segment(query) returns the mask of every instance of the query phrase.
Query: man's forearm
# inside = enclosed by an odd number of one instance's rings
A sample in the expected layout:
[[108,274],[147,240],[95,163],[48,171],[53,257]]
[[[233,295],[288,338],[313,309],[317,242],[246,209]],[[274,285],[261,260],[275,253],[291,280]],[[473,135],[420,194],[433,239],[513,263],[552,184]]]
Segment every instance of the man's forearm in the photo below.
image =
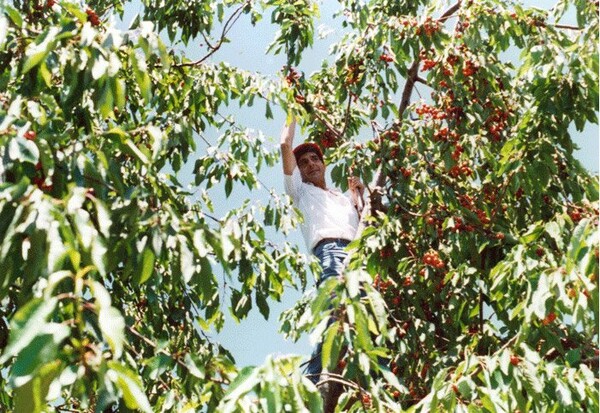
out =
[[292,174],[295,167],[296,167],[296,163],[292,148],[296,124],[295,119],[292,119],[291,122],[284,127],[281,134],[280,143],[283,164],[283,168],[284,174],[288,175]]

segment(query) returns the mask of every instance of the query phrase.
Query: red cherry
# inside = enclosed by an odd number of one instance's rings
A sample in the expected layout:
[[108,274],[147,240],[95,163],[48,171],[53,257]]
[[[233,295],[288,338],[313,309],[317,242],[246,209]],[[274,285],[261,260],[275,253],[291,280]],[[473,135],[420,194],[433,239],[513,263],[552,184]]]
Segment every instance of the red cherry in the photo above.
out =
[[87,8],[86,13],[88,17],[88,20],[91,24],[93,26],[98,26],[100,23],[100,21],[97,15],[94,10],[88,9]]
[[552,323],[556,318],[557,317],[555,313],[553,312],[549,312],[542,322],[543,325],[548,325]]
[[581,219],[581,214],[579,211],[575,210],[569,214],[571,218],[574,222],[579,222]]
[[379,59],[387,64],[394,61],[394,59],[392,56],[385,53],[382,53],[379,58]]

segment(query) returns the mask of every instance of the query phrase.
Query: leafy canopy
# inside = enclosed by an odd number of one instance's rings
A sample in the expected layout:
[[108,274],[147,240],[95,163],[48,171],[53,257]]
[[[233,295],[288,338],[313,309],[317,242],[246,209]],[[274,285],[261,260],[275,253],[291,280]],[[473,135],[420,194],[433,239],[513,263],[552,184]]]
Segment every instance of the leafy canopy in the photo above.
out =
[[[310,0],[143,1],[140,14],[126,31],[112,23],[123,14],[127,1],[11,1],[0,8],[0,407],[12,411],[312,411],[328,410],[332,399],[339,411],[577,411],[598,409],[598,181],[574,157],[573,133],[598,122],[598,3],[580,0],[560,0],[548,10],[526,7],[513,0],[445,1],[340,1],[338,16],[345,31],[320,69],[309,75],[302,73],[303,52],[312,45],[320,5]],[[313,262],[294,246],[269,239],[277,230],[286,234],[299,223],[289,199],[264,187],[258,174],[265,168],[277,168],[278,154],[264,137],[225,112],[232,103],[243,109],[264,102],[266,118],[275,108],[298,118],[310,137],[325,148],[335,182],[343,187],[349,173],[372,183],[365,229],[352,245],[352,259],[342,279],[330,280],[280,317],[282,333],[294,338],[309,332],[323,339],[323,384],[344,383],[339,392],[322,395],[300,372],[300,356],[269,358],[262,366],[239,368],[230,353],[208,334],[223,327],[225,310],[241,321],[255,305],[264,316],[289,286],[304,289]],[[287,58],[282,73],[257,73],[214,60],[236,22],[248,18],[253,25],[269,14],[278,31],[267,51]],[[222,188],[227,197],[245,187],[250,198],[225,211],[214,208],[210,188]],[[201,58],[190,61],[179,46],[203,43]],[[182,167],[193,162],[193,191],[180,182]],[[576,25],[563,24],[565,14],[575,14]]]

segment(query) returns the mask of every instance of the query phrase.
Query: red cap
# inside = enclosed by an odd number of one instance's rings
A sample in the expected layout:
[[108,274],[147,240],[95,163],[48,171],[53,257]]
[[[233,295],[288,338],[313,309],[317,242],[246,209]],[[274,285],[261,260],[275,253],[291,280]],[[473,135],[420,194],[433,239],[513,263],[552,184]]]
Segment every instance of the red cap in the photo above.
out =
[[323,155],[321,148],[315,143],[311,142],[308,142],[298,145],[293,151],[297,162],[301,156],[308,152],[312,152],[316,154],[322,162],[324,162]]

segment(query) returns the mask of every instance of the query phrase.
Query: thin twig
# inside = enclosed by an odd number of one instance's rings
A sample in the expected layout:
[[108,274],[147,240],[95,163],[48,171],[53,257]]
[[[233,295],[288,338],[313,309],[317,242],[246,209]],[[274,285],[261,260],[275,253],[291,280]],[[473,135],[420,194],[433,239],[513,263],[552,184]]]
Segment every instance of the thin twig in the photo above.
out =
[[397,204],[404,212],[412,216],[417,217],[424,217],[428,215],[428,213],[423,213],[421,214],[413,212],[404,207],[401,203]]
[[346,111],[345,119],[343,128],[341,132],[341,136],[343,137],[344,136],[347,129],[349,123],[350,113],[351,108],[352,94],[348,94],[348,100],[347,104]]
[[438,21],[442,21],[447,19],[451,17],[460,8],[462,1],[463,0],[458,0],[457,3],[456,3],[446,10],[438,20]]
[[[366,392],[361,386],[356,383],[347,380],[342,376],[338,374],[327,372],[321,372],[319,376],[327,376],[325,379],[321,380],[317,383],[317,387],[321,386],[328,382],[336,382],[342,384],[347,385],[362,392]],[[314,376],[312,375],[306,375],[309,376]]]
[[173,66],[177,67],[182,67],[197,66],[201,64],[205,61],[217,51],[222,46],[225,41],[226,36],[233,26],[237,21],[241,15],[242,12],[249,2],[245,2],[235,10],[225,23],[218,42],[216,45],[212,46],[207,42],[207,44],[210,50],[207,54],[198,60],[193,62],[185,62]]
[[553,24],[555,25],[550,25],[548,26],[552,26],[555,28],[562,29],[579,31],[583,30],[582,28],[575,26],[566,25],[558,24]]
[[336,129],[333,125],[324,118],[318,114],[318,111],[314,111],[313,113],[315,117],[327,127],[327,129],[334,133],[336,137],[341,138],[343,136],[341,132]]

